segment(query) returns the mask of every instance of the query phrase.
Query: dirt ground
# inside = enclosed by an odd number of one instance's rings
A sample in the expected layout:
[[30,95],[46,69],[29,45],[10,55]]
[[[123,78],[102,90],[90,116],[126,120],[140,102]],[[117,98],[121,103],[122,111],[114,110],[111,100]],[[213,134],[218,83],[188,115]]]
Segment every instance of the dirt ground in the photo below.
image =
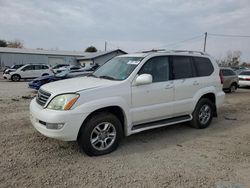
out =
[[219,111],[219,117],[214,119],[210,127],[204,130],[198,130],[188,127],[186,123],[148,131],[139,134],[124,138],[118,150],[108,155],[97,157],[89,157],[79,152],[76,142],[64,142],[44,137],[32,128],[29,119],[29,107],[30,97],[36,94],[27,88],[27,82],[16,83],[0,80],[0,187],[151,187],[214,187],[218,188],[227,187],[250,187],[250,89],[240,89],[235,93],[226,95],[226,100],[223,106]]

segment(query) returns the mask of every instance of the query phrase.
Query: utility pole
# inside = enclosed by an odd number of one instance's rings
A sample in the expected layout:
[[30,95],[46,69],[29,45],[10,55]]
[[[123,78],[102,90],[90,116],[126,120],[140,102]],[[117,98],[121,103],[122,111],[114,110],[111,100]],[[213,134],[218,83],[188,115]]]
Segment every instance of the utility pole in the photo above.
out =
[[107,51],[107,42],[105,40],[105,51]]
[[203,49],[204,53],[206,50],[206,46],[207,36],[207,32],[205,32],[204,45],[204,51]]

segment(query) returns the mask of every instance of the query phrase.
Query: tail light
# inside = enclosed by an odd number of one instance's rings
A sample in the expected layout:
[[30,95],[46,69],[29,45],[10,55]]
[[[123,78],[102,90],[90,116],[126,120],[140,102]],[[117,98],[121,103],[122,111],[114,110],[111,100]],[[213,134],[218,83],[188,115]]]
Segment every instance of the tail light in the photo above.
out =
[[225,83],[224,82],[224,79],[221,69],[219,73],[221,84]]

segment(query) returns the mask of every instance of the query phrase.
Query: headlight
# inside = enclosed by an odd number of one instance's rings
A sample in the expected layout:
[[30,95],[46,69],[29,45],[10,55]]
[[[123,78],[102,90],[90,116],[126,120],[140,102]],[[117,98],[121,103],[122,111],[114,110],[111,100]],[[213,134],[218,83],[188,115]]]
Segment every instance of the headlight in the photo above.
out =
[[79,96],[79,94],[62,94],[64,95],[59,95],[55,97],[52,99],[47,107],[48,109],[59,110],[70,110],[70,109],[74,104],[77,100]]

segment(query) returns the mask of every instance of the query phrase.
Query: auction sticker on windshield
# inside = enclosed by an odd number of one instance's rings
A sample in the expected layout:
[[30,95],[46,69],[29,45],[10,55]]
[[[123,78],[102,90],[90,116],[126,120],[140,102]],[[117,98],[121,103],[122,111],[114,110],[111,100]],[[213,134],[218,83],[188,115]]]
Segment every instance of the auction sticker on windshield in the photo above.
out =
[[137,65],[141,62],[139,61],[131,61],[131,60],[126,63],[128,64],[133,65]]

